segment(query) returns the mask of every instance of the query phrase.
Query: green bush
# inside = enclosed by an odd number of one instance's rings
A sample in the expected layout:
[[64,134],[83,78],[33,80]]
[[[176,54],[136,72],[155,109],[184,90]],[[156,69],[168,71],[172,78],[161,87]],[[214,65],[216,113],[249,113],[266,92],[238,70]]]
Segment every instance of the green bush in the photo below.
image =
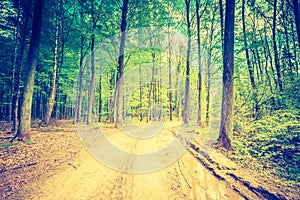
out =
[[234,126],[235,130],[233,138],[233,146],[235,150],[232,155],[233,158],[243,164],[251,167],[257,169],[268,175],[273,174],[291,181],[300,181],[300,121],[300,115],[299,111],[275,111],[272,116],[267,116],[255,121],[248,121],[237,118]]

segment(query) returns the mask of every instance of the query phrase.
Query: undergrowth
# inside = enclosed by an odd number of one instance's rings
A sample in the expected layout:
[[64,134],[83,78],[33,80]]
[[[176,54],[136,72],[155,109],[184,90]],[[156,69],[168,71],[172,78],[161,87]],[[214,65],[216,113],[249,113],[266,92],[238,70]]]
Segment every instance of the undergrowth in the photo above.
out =
[[276,111],[271,116],[267,116],[257,120],[251,121],[250,119],[240,118],[237,117],[235,121],[234,132],[232,143],[234,150],[229,156],[243,165],[252,168],[269,177],[275,175],[291,184],[296,184],[300,187],[300,121],[300,115],[299,111]]

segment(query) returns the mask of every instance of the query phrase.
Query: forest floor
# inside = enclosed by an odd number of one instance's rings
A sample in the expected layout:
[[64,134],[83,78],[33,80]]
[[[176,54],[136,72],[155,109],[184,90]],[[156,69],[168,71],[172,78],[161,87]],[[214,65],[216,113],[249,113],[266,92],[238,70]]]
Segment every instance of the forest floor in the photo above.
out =
[[[201,134],[190,144],[187,152],[175,162],[159,170],[147,173],[135,174],[118,171],[110,168],[96,160],[84,146],[75,126],[69,121],[60,121],[48,127],[33,128],[31,135],[32,139],[30,143],[14,142],[12,146],[7,147],[7,141],[13,136],[8,134],[9,124],[1,123],[0,133],[0,199],[132,199],[241,199],[299,199],[299,188],[291,188],[275,177],[270,178],[264,177],[256,172],[238,165],[224,156],[219,150],[213,148],[209,151],[205,150],[205,146],[201,145]],[[165,127],[162,134],[147,140],[138,140],[122,135],[121,131],[110,125],[102,126],[106,136],[117,146],[130,152],[147,152],[162,148],[174,137],[178,124],[172,124]]]

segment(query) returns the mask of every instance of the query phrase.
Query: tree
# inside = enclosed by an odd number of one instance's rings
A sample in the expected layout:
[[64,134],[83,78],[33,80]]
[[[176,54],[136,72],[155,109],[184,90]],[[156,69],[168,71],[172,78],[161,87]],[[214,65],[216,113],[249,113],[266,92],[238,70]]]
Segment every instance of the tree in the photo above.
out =
[[51,88],[50,97],[49,96],[47,111],[44,119],[43,122],[45,125],[49,125],[54,104],[56,94],[57,84],[57,74],[58,60],[58,56],[59,38],[60,18],[61,0],[57,0],[56,15],[55,35],[55,43],[54,52],[53,71],[51,84]]
[[222,47],[222,51],[224,51],[224,20],[223,5],[223,0],[219,0],[220,14],[220,19],[221,35]]
[[246,33],[246,29],[245,12],[245,0],[242,0],[242,22],[243,38],[245,51],[247,64],[248,68],[249,75],[250,81],[254,95],[255,106],[256,116],[259,114],[259,107],[257,99],[257,91],[254,74],[254,68],[252,64],[251,63],[249,54],[247,38]]
[[245,51],[247,63],[249,74],[251,85],[254,90],[256,87],[256,85],[254,77],[254,72],[253,65],[251,65],[250,57],[249,54],[247,38],[246,34],[246,30],[245,13],[245,0],[242,0],[242,21],[243,35]]
[[[211,22],[210,31],[209,33],[207,30],[208,40],[208,45],[207,49],[208,53],[207,60],[207,84],[206,107],[206,125],[208,125],[210,120],[210,116],[211,98],[211,84],[212,68],[211,70],[212,64],[212,60],[213,42],[213,37],[215,30],[215,15],[213,14],[215,10],[215,8],[211,7],[211,15],[210,20],[211,18],[210,24]],[[223,56],[223,53],[222,54]]]
[[[82,98],[83,83],[84,65],[84,58],[86,54],[87,51],[85,51],[85,42],[86,38],[85,33],[81,31],[80,42],[80,47],[79,66],[79,70],[77,84],[78,84],[77,88],[76,103],[75,114],[74,119],[74,123],[82,121],[81,120],[82,106],[82,102],[83,96]],[[81,6],[80,11],[80,25],[83,26],[84,24],[84,15],[83,6]]]
[[277,84],[281,93],[283,91],[283,87],[281,74],[281,70],[279,58],[277,46],[277,39],[276,35],[277,31],[276,32],[277,26],[276,27],[277,19],[276,21],[277,15],[277,0],[274,0],[273,18],[272,35],[273,45],[274,55],[275,65],[277,77]]
[[128,4],[128,0],[123,0],[122,12],[121,29],[121,38],[120,45],[118,62],[117,71],[116,84],[115,107],[115,112],[116,116],[115,125],[116,129],[121,123],[122,113],[122,100],[124,79],[124,58],[125,46],[126,36],[127,20]]
[[95,34],[96,22],[95,15],[94,0],[92,0],[91,5],[92,28],[91,45],[91,77],[89,86],[88,91],[88,108],[87,125],[88,125],[92,123],[92,119],[93,101],[94,92],[95,78],[95,39]]
[[299,0],[293,0],[294,8],[294,13],[295,17],[296,27],[298,38],[298,43],[300,49],[300,13],[299,4]]
[[32,26],[32,30],[29,49],[27,60],[26,69],[25,68],[26,73],[25,77],[24,86],[22,97],[22,103],[20,119],[18,129],[16,136],[21,140],[28,138],[31,130],[31,118],[32,104],[32,100],[34,85],[34,79],[36,71],[36,68],[38,60],[39,48],[41,31],[42,19],[43,7],[44,3],[43,0],[35,0],[34,5],[34,10]]
[[169,84],[168,88],[169,90],[168,94],[169,100],[169,120],[172,121],[173,119],[173,115],[172,100],[173,96],[172,95],[172,63],[171,54],[172,56],[171,51],[171,44],[170,31],[170,27],[168,27],[168,75],[169,73],[168,78]]
[[27,30],[29,14],[30,6],[30,1],[28,1],[26,5],[25,5],[23,9],[23,13],[22,17],[24,21],[22,25],[19,25],[20,31],[20,38],[18,55],[14,55],[16,56],[14,71],[14,85],[12,103],[12,121],[13,123],[12,128],[12,132],[16,132],[18,129],[18,122],[20,119],[20,107],[19,103],[20,97],[20,92],[21,72],[23,58],[26,42]]
[[190,62],[191,44],[191,30],[190,11],[190,0],[185,0],[186,8],[186,17],[187,27],[188,43],[186,57],[186,71],[185,90],[184,103],[183,118],[184,124],[189,124],[189,120],[190,104],[190,90]]
[[199,11],[200,7],[199,0],[196,0],[196,9],[197,27],[197,39],[198,57],[198,115],[197,124],[200,125],[202,124],[201,117],[201,99],[202,85],[202,81],[201,58],[201,49],[200,45],[201,40],[200,33],[200,13]]
[[224,35],[224,46],[223,69],[223,84],[222,105],[220,131],[218,141],[219,145],[229,150],[232,149],[230,136],[232,135],[233,129],[233,98],[234,92],[233,88],[234,84],[233,82],[234,74],[234,18],[235,4],[235,0],[226,0],[225,28]]

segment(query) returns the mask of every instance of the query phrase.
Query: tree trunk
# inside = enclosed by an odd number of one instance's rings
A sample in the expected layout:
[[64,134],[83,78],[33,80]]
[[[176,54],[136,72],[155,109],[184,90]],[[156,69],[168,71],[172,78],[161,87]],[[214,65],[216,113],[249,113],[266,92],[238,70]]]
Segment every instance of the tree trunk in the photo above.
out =
[[20,46],[17,59],[16,62],[16,68],[14,78],[15,76],[14,89],[13,99],[12,106],[12,123],[13,121],[12,128],[12,132],[16,132],[18,129],[18,122],[20,119],[20,112],[21,110],[19,105],[20,97],[20,91],[21,71],[23,58],[26,42],[27,28],[28,24],[29,12],[31,3],[29,0],[23,12],[23,18],[25,19],[21,29]]
[[121,31],[121,38],[119,55],[118,64],[117,70],[118,72],[116,80],[116,98],[115,96],[116,108],[115,106],[116,114],[115,127],[117,128],[121,124],[122,112],[122,100],[124,79],[124,53],[125,49],[126,33],[127,19],[128,4],[128,0],[123,0],[122,12]]
[[[179,121],[181,115],[180,114],[181,110],[180,112],[180,107],[181,103],[180,96],[178,89],[176,89],[175,92],[175,97],[176,111],[177,117]],[[178,88],[179,86],[179,79],[180,69],[181,63],[180,58],[181,60],[180,56],[181,57],[180,55],[179,58],[176,69],[175,85],[175,88]]]
[[51,85],[51,89],[50,96],[48,102],[47,110],[44,121],[42,122],[46,125],[49,125],[54,104],[56,92],[57,78],[58,59],[58,55],[59,37],[60,19],[60,10],[61,0],[59,0],[57,1],[56,14],[56,21],[55,40],[54,59],[53,67],[53,71]]
[[257,99],[257,91],[254,74],[254,68],[252,64],[251,63],[249,54],[247,38],[246,33],[246,28],[245,11],[245,0],[242,0],[242,24],[243,34],[244,46],[245,50],[246,58],[248,69],[250,81],[253,91],[254,96],[255,108],[255,114],[253,115],[257,115],[259,112],[259,107]]
[[31,121],[32,103],[32,99],[34,87],[34,79],[36,71],[36,68],[38,60],[39,49],[41,30],[42,20],[43,4],[43,0],[36,0],[34,4],[34,11],[31,36],[29,49],[26,67],[25,79],[24,84],[24,88],[22,96],[22,102],[21,115],[18,128],[17,137],[21,140],[25,139],[29,136],[31,129]]
[[99,83],[99,98],[98,103],[99,103],[98,107],[99,105],[98,110],[98,122],[101,122],[102,114],[102,77],[100,74]]
[[140,64],[139,67],[139,81],[140,85],[139,90],[139,102],[140,100],[139,105],[139,121],[142,121],[143,119],[143,112],[142,107],[143,109],[143,102],[142,104],[143,96],[142,98],[143,94],[142,81],[142,68]]
[[[264,69],[266,76],[269,88],[270,88],[271,93],[273,92],[272,85],[270,77],[268,70],[268,55],[267,48],[263,48],[264,57],[265,61],[265,65]],[[264,39],[261,31],[260,33],[260,38],[263,43],[264,47],[265,46],[267,41],[264,41]]]
[[91,47],[91,77],[88,90],[88,108],[87,125],[88,125],[92,123],[93,102],[94,93],[95,77],[95,57],[94,53],[95,43],[95,34],[96,22],[94,14],[95,10],[94,9],[94,1],[92,1],[92,28]]
[[[150,110],[151,106],[151,93],[152,95],[152,92],[154,97],[154,92],[155,78],[154,73],[155,75],[155,50],[152,50],[152,73],[151,78],[152,76],[151,81],[149,87],[148,100],[147,115],[146,122],[148,123],[151,118],[151,114]],[[150,36],[150,47],[152,47],[152,39]]]
[[278,53],[277,47],[276,34],[276,26],[277,8],[277,0],[274,0],[273,20],[272,35],[273,45],[274,53],[275,65],[277,77],[277,84],[279,88],[280,92],[284,91],[283,90],[282,80],[281,73],[279,58]]
[[199,11],[200,7],[199,0],[196,0],[196,9],[197,27],[197,39],[198,57],[198,113],[197,124],[200,126],[202,124],[201,115],[202,114],[201,109],[201,102],[202,84],[202,77],[201,60],[201,45],[200,28],[200,15]]
[[292,23],[292,34],[293,38],[292,36],[293,42],[293,49],[295,64],[295,68],[296,74],[298,77],[299,73],[298,58],[296,44],[296,42],[294,30],[294,26]]
[[[81,38],[80,52],[79,69],[78,80],[78,84],[77,89],[78,87],[77,93],[75,113],[75,117],[74,122],[76,123],[81,121],[81,113],[82,107],[81,109],[82,103],[82,95],[83,73],[83,68],[84,50],[85,37],[82,33]],[[82,25],[84,21],[83,16],[83,12],[81,9],[80,13],[80,17],[81,23]]]
[[254,76],[254,72],[253,65],[251,63],[249,55],[248,45],[246,35],[246,31],[245,14],[245,0],[242,0],[242,24],[243,34],[244,44],[246,56],[247,63],[249,75],[252,88],[255,89],[256,87],[255,79]]
[[214,10],[212,8],[211,13],[211,24],[209,36],[208,56],[207,61],[207,90],[206,103],[207,101],[206,108],[206,125],[208,125],[210,120],[210,102],[211,84],[211,62],[213,46],[213,39],[215,23],[215,15],[213,14]]
[[223,4],[223,0],[219,0],[220,12],[220,20],[221,34],[222,48],[222,52],[224,52],[224,19]]
[[[160,77],[158,87],[159,88],[158,97],[159,106],[158,113],[158,119],[160,122],[162,115],[162,95],[163,97],[162,92],[162,68],[163,67],[159,66],[159,73]],[[160,59],[160,63],[162,62]]]
[[186,0],[186,14],[187,28],[188,42],[186,58],[186,71],[185,90],[184,103],[183,118],[184,124],[189,124],[189,120],[190,104],[190,96],[189,92],[190,88],[190,60],[191,42],[191,30],[190,11],[190,0]]
[[294,13],[295,17],[296,27],[298,38],[298,43],[300,49],[300,13],[299,4],[299,0],[293,0],[294,8]]
[[168,52],[168,63],[169,67],[168,65],[169,72],[168,70],[169,76],[169,86],[168,90],[169,89],[168,93],[169,103],[169,120],[172,121],[173,119],[173,115],[172,98],[172,68],[171,51],[171,47],[170,32],[168,28],[168,49],[169,47]]
[[210,48],[208,56],[207,71],[207,91],[206,102],[207,100],[206,109],[206,125],[208,125],[210,120],[210,100],[211,84],[211,50]]
[[234,92],[233,88],[234,84],[233,82],[234,74],[234,20],[235,0],[226,0],[226,9],[225,22],[224,43],[223,74],[223,87],[222,106],[220,132],[218,140],[220,146],[230,150],[232,149],[230,137],[232,136],[233,130],[233,106]]
[[[11,82],[9,98],[9,106],[8,121],[12,121],[13,119],[13,100],[15,92],[15,82],[17,82],[17,80],[15,80],[19,77],[15,75],[18,73],[16,73],[18,66],[17,68],[16,62],[17,64],[18,54],[17,56],[18,50],[18,37],[19,33],[18,22],[17,23],[15,27],[14,28],[15,45],[14,49],[14,53],[13,66],[12,73],[11,78],[12,76]],[[19,7],[18,12],[17,21],[20,21],[19,20],[20,16],[20,9]]]
[[289,39],[288,28],[289,24],[288,17],[289,10],[287,5],[286,4],[286,9],[287,10],[283,11],[284,24],[283,25],[285,37],[285,43],[286,47],[285,58],[286,56],[288,60],[289,72],[290,78],[292,82],[293,80],[293,70],[291,54],[290,49],[290,44]]
[[[273,58],[270,51],[270,48],[267,36],[266,23],[264,26],[264,35],[266,47],[267,53],[267,55],[270,61],[270,66],[272,73],[273,79],[276,86],[277,81],[274,68],[273,65]],[[275,102],[271,105],[274,107],[276,106],[275,103]]]

